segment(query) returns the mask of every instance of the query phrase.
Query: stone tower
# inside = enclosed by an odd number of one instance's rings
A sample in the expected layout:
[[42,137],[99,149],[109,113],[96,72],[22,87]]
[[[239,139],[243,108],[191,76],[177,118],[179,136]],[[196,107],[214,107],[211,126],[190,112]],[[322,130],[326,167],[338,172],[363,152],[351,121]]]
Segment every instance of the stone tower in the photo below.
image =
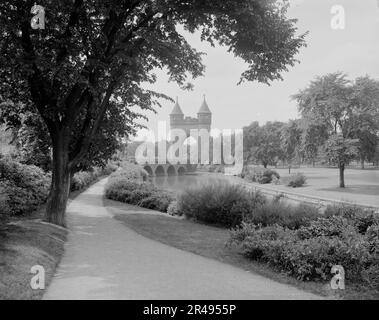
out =
[[184,114],[182,111],[178,102],[178,98],[176,98],[176,102],[172,111],[170,114],[170,128],[180,128],[184,121]]
[[202,104],[197,114],[197,118],[188,117],[184,117],[184,115],[181,109],[177,98],[173,109],[170,115],[170,129],[181,129],[185,130],[188,136],[190,135],[190,129],[206,129],[210,132],[212,119],[212,114],[209,108],[204,96]]
[[197,114],[198,124],[199,129],[207,129],[209,132],[211,128],[212,114],[209,108],[204,95],[202,104]]

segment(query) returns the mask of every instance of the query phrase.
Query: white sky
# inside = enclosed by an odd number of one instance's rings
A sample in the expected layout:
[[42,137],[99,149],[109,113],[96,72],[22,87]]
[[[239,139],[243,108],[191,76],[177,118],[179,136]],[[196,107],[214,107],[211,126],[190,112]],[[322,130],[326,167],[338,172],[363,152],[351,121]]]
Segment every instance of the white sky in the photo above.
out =
[[[256,120],[262,123],[275,120],[284,121],[298,117],[296,102],[290,100],[290,96],[306,86],[315,76],[338,71],[343,71],[353,78],[367,74],[379,80],[379,0],[301,0],[289,0],[292,4],[287,16],[299,19],[297,26],[300,34],[309,31],[306,41],[308,46],[302,49],[297,58],[301,62],[282,75],[285,80],[273,82],[270,87],[253,81],[237,85],[240,75],[246,68],[243,62],[227,52],[226,48],[220,47],[213,48],[205,42],[201,42],[198,34],[184,34],[190,44],[198,50],[206,53],[202,60],[206,67],[205,76],[192,81],[195,87],[193,91],[182,91],[175,83],[168,83],[168,76],[162,71],[158,72],[158,82],[152,87],[156,91],[165,93],[172,97],[178,96],[180,105],[186,116],[195,116],[201,104],[203,93],[213,114],[212,127],[221,129],[234,128],[241,128]],[[167,121],[174,104],[164,101],[164,106],[155,114],[151,112],[147,113],[150,122],[143,123],[156,132],[158,121]],[[332,30],[331,21],[333,17],[331,10],[334,5],[342,5],[345,10],[345,30]]]

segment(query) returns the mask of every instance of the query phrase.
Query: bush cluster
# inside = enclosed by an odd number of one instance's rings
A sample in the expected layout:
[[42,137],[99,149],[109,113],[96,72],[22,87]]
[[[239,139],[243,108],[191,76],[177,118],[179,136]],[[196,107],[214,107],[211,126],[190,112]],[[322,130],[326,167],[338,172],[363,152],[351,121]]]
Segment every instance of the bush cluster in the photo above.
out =
[[49,191],[51,178],[50,174],[46,174],[42,169],[32,165],[24,165],[12,160],[0,159],[0,216],[7,215],[20,215],[34,211],[38,206],[44,203],[47,199]]
[[93,170],[89,171],[80,171],[74,174],[71,180],[70,192],[71,191],[76,191],[81,190],[88,187],[92,183],[102,176],[109,175],[118,169],[118,166],[114,164],[109,163],[103,168],[99,168],[95,167]]
[[248,167],[244,167],[244,168],[240,176],[246,180],[250,182],[257,182],[261,184],[267,184],[275,182],[279,180],[280,179],[280,175],[274,170],[270,169],[254,168]]
[[[244,255],[253,260],[265,262],[301,280],[323,280],[330,279],[332,265],[342,265],[345,270],[345,276],[348,281],[360,283],[365,282],[374,289],[379,290],[379,257],[378,253],[379,235],[379,223],[377,219],[372,220],[372,223],[366,230],[356,223],[356,216],[361,214],[359,208],[351,217],[331,213],[313,220],[295,230],[276,223],[265,226],[253,223],[245,222],[239,227],[231,231],[230,244],[236,244],[242,248]],[[335,212],[346,212],[345,208],[339,209],[334,208]],[[348,212],[353,213],[351,207]]]
[[[144,172],[140,173],[137,170],[143,170],[138,167],[129,166],[131,167],[117,171],[111,175],[105,189],[105,196],[110,199],[151,209],[163,212],[167,212],[170,203],[174,201],[174,197],[170,192],[161,190],[155,187],[152,183],[143,181]],[[128,169],[132,168],[132,170]]]
[[365,233],[370,226],[377,224],[379,224],[379,218],[377,214],[372,210],[363,208],[358,206],[345,204],[341,204],[337,205],[328,205],[324,213],[326,217],[336,216],[340,216],[349,220],[357,229],[361,233]]
[[170,212],[177,215],[183,215],[207,223],[214,224],[226,227],[233,227],[238,225],[243,221],[264,226],[276,224],[292,229],[297,229],[304,225],[308,225],[310,221],[317,219],[319,215],[318,208],[303,204],[295,206],[287,204],[278,200],[274,200],[268,201],[264,195],[259,191],[253,192],[241,186],[232,184],[222,183],[216,184],[205,185],[200,188],[192,189],[187,190],[178,196],[177,202]]
[[110,176],[111,179],[117,178],[121,178],[129,180],[140,180],[145,181],[147,180],[149,175],[147,171],[143,169],[138,165],[130,162],[123,162],[121,165],[121,169]]
[[[0,159],[0,216],[4,217],[8,215],[18,215],[30,213],[46,202],[49,192],[51,181],[51,173],[47,173],[38,167],[33,165],[26,165],[10,159]],[[85,171],[80,171],[72,177],[70,191],[80,190],[86,187],[100,176],[109,174],[118,168],[116,165],[108,164],[104,169],[96,168],[89,172]]]
[[247,216],[253,211],[254,207],[266,201],[265,197],[260,193],[252,192],[241,186],[227,183],[213,184],[205,185],[199,188],[193,189],[188,189],[178,196],[176,211],[180,214],[192,219],[212,224],[228,227],[237,226]]
[[306,177],[304,174],[300,173],[297,173],[288,177],[282,178],[281,181],[286,186],[295,188],[303,186],[306,182]]
[[259,225],[266,226],[277,224],[281,226],[286,227],[290,229],[298,229],[302,226],[309,225],[310,221],[317,219],[320,215],[318,210],[316,207],[304,204],[294,205],[290,205],[283,202],[276,200],[272,201],[267,201],[263,205],[255,206],[250,214],[246,217],[245,221],[250,223]]

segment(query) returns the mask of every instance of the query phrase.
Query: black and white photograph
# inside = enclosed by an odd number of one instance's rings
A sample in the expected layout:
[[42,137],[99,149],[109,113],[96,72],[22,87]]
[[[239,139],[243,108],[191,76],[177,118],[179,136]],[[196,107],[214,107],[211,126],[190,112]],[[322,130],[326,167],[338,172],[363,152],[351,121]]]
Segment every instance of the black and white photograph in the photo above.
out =
[[379,300],[379,0],[0,0],[0,300],[122,300],[136,319],[224,317],[232,319],[257,300],[318,300]]

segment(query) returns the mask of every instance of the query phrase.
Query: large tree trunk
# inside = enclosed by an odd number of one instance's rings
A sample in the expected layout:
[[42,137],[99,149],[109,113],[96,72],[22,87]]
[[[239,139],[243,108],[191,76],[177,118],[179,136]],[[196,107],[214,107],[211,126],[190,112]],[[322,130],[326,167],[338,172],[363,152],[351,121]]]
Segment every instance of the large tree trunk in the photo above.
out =
[[339,167],[339,181],[340,181],[339,185],[341,188],[345,188],[344,175],[344,171],[345,167],[344,164],[340,164]]
[[53,143],[52,179],[51,187],[46,209],[45,220],[48,222],[62,226],[66,226],[65,214],[70,188],[70,180],[69,159],[67,143],[64,138],[65,137],[59,136]]
[[361,158],[361,169],[364,169],[364,158]]

